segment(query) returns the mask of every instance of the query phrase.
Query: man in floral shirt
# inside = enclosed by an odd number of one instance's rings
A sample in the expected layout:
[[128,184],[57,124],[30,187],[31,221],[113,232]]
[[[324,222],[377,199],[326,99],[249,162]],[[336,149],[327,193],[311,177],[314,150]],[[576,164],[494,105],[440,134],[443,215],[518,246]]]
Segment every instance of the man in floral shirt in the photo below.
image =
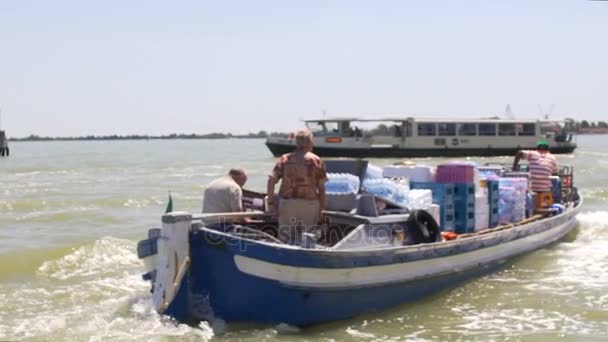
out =
[[267,187],[270,207],[276,206],[273,202],[275,184],[282,179],[279,194],[280,199],[278,210],[279,237],[282,241],[292,244],[298,244],[301,240],[302,233],[309,232],[314,229],[318,222],[325,203],[325,183],[327,179],[325,165],[321,159],[312,152],[313,144],[313,135],[308,129],[297,131],[295,136],[296,150],[280,157],[269,176]]

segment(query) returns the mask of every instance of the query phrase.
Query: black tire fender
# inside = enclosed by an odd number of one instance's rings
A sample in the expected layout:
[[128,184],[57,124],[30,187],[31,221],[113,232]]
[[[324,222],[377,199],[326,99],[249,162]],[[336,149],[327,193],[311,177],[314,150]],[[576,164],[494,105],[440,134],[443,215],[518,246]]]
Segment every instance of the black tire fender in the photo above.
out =
[[437,242],[441,240],[441,234],[439,226],[431,214],[424,210],[415,210],[410,213],[406,225],[408,229],[408,234],[411,238],[410,240],[413,244]]

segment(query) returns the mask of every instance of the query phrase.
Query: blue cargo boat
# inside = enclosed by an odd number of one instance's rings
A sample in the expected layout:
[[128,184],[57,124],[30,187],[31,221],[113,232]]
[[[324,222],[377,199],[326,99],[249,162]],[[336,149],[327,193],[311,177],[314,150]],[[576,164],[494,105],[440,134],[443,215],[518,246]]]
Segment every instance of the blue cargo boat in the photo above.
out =
[[[513,257],[536,250],[560,240],[576,226],[576,216],[582,205],[582,198],[574,191],[564,200],[561,212],[547,210],[522,221],[461,235],[452,240],[443,240],[430,224],[419,218],[426,217],[422,211],[381,215],[365,209],[365,203],[372,199],[360,195],[356,211],[349,212],[324,211],[328,223],[318,240],[306,241],[300,246],[286,245],[275,238],[276,223],[269,222],[266,213],[258,211],[244,213],[194,214],[183,212],[171,212],[162,216],[162,229],[150,229],[148,238],[140,242],[137,253],[146,262],[149,272],[143,276],[152,282],[152,296],[156,310],[181,322],[192,323],[221,319],[227,322],[285,323],[296,326],[305,326],[352,317],[366,312],[382,310],[406,302],[419,299],[436,291],[454,286],[460,282],[491,271]],[[261,222],[225,232],[216,228],[227,219],[236,219],[243,216],[261,218]]]

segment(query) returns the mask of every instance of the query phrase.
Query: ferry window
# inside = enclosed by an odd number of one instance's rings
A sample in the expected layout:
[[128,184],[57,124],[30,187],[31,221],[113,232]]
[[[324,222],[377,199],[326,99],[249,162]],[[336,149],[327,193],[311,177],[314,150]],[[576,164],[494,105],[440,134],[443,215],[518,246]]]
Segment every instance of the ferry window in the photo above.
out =
[[496,134],[496,124],[492,123],[481,123],[478,125],[479,131],[479,135],[482,136],[495,136]]
[[391,125],[390,131],[394,137],[401,137],[402,135],[402,130],[400,125],[393,125],[392,127]]
[[327,133],[332,135],[339,134],[340,131],[339,130],[338,122],[325,122],[325,129]]
[[344,121],[340,123],[341,133],[342,131],[342,136],[349,137],[354,136],[354,131],[352,130],[350,126],[350,122],[346,121]]
[[476,129],[476,125],[473,123],[464,123],[462,124],[458,124],[458,135],[465,136],[476,136],[477,134]]
[[418,124],[418,135],[421,136],[435,136],[436,134],[436,125],[433,123],[420,123],[422,124]]
[[520,136],[535,136],[536,134],[536,128],[534,123],[526,123],[522,124],[517,124],[517,134]]
[[455,124],[447,123],[440,123],[437,125],[438,127],[439,136],[455,136],[456,134],[456,126]]
[[515,128],[515,124],[509,123],[501,123],[497,126],[499,126],[499,135],[502,136],[514,136],[516,133]]
[[326,121],[313,122],[311,121],[306,123],[306,125],[311,132],[316,135],[335,135],[339,134],[339,129],[338,122],[324,122]]
[[307,122],[306,125],[310,131],[314,134],[315,133],[319,134],[324,132],[324,123],[322,122]]

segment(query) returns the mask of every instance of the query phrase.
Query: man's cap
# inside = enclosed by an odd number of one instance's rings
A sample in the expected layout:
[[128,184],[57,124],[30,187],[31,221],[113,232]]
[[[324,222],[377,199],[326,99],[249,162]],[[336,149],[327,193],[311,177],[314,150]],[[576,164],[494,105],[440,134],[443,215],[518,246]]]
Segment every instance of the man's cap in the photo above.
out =
[[542,147],[549,148],[549,143],[545,140],[539,140],[536,145],[538,146],[536,147]]

